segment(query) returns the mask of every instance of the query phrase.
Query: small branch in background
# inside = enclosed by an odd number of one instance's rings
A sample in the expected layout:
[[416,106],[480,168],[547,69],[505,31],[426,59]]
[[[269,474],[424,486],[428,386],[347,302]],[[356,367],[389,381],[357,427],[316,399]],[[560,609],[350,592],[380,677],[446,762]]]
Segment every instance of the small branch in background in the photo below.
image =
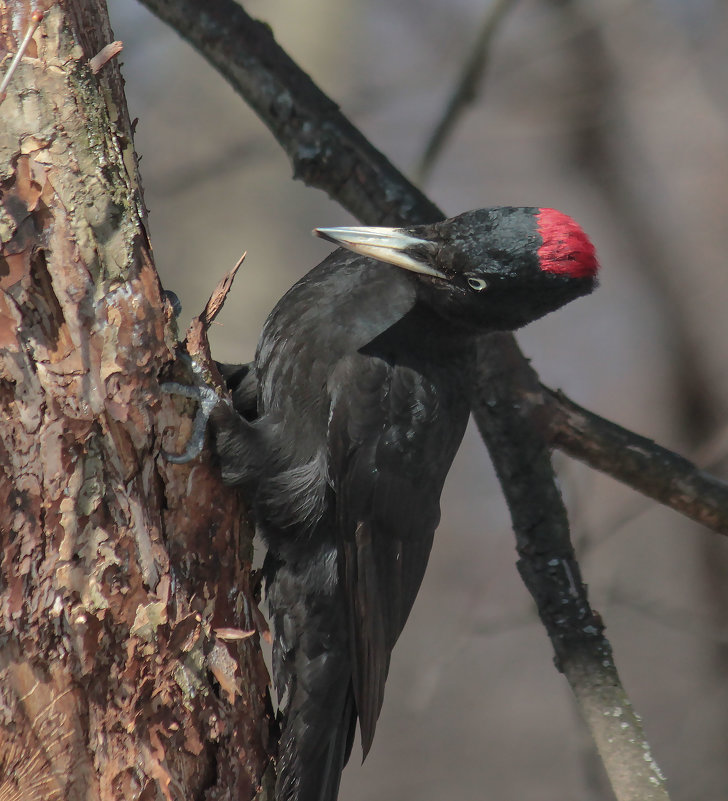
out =
[[484,17],[476,40],[463,65],[460,75],[446,104],[441,116],[427,142],[420,160],[415,170],[415,182],[420,185],[425,183],[436,161],[455,126],[466,109],[476,98],[485,75],[493,41],[507,13],[515,3],[515,0],[493,0]]
[[7,93],[7,89],[20,61],[28,47],[35,33],[48,10],[53,3],[45,3],[39,8],[35,8],[31,14],[27,30],[11,62],[5,75],[0,83],[0,104],[5,100]]
[[698,468],[688,460],[658,445],[654,441],[638,435],[579,406],[561,393],[542,387],[543,397],[533,396],[538,398],[537,404],[545,402],[545,416],[543,422],[547,437],[553,446],[624,483],[645,495],[654,499],[721,534],[728,535],[728,484]]
[[668,606],[663,599],[642,598],[617,586],[609,593],[607,603],[611,605],[617,605],[659,624],[667,629],[724,647],[728,644],[728,629],[724,626],[718,627],[704,615],[699,614],[689,609],[673,605]]

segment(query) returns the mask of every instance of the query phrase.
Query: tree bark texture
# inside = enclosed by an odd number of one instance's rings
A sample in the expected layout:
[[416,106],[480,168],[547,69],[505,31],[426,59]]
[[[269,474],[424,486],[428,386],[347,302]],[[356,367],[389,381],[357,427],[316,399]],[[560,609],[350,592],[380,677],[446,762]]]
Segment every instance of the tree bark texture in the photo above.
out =
[[[177,467],[160,456],[161,443],[173,451],[189,432],[189,402],[160,394],[159,377],[175,361],[174,321],[153,265],[122,82],[114,61],[95,75],[87,62],[113,39],[102,0],[71,0],[51,6],[19,65],[0,110],[0,742],[0,799],[242,799],[254,797],[269,759],[272,721],[250,570],[251,536],[238,495],[221,485],[218,472],[205,460]],[[6,69],[36,5],[0,1],[0,69]]]

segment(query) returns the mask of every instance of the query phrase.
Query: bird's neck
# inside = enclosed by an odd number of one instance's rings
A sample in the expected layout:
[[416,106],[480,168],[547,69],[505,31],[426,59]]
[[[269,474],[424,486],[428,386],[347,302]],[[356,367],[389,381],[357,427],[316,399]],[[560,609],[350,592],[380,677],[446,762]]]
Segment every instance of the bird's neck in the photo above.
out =
[[423,363],[456,369],[467,370],[471,368],[475,357],[475,337],[470,330],[462,328],[440,316],[425,304],[415,303],[411,309],[395,323],[375,338],[362,350],[401,363],[405,360],[415,363]]

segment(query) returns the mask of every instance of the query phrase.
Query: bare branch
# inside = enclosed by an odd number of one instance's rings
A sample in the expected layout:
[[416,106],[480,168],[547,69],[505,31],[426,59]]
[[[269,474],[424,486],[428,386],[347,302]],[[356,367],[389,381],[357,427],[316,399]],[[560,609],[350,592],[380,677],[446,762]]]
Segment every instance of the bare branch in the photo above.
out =
[[728,535],[728,484],[701,470],[688,460],[644,437],[638,435],[581,407],[559,392],[541,386],[543,396],[538,398],[537,404],[545,403],[546,413],[545,425],[548,438],[555,447],[582,461],[721,534]]
[[426,181],[437,158],[467,106],[475,100],[485,75],[490,54],[491,45],[503,19],[516,0],[494,0],[485,13],[476,41],[465,59],[462,69],[444,109],[427,142],[420,161],[415,170],[415,179],[420,185]]
[[[540,388],[536,373],[530,367],[520,370],[521,355],[512,337],[499,334],[481,340],[481,365],[476,384],[477,405],[481,412],[475,419],[487,444],[506,497],[516,533],[519,574],[535,599],[540,617],[555,649],[557,666],[567,678],[602,759],[618,801],[668,801],[663,777],[649,754],[649,746],[639,721],[619,680],[610,645],[603,633],[602,619],[590,607],[569,534],[569,526],[563,499],[554,481],[549,448],[536,417],[519,403],[514,406],[514,398],[538,397]],[[499,351],[500,363],[489,357],[490,349]],[[505,368],[508,381],[494,372]]]

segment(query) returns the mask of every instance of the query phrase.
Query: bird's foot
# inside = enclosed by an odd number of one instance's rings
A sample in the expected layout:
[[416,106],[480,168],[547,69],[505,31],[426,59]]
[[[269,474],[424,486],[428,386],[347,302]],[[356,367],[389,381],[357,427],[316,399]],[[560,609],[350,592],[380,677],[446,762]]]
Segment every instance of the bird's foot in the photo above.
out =
[[175,292],[166,288],[162,293],[171,306],[173,316],[176,320],[180,316],[182,309],[181,301]]
[[194,419],[192,433],[183,452],[179,454],[174,454],[163,450],[162,455],[170,462],[179,464],[189,462],[200,454],[204,445],[206,427],[213,410],[220,401],[220,399],[212,388],[204,384],[196,386],[190,386],[175,382],[165,382],[160,385],[161,390],[170,394],[174,394],[197,400],[198,408]]

